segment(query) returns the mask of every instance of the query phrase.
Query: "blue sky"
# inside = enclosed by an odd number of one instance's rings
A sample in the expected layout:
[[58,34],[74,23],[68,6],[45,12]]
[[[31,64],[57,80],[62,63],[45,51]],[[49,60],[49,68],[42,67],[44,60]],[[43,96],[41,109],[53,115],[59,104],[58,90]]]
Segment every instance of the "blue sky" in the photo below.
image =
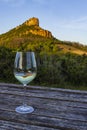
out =
[[17,26],[21,24],[27,20],[32,17],[36,17],[39,18],[40,24],[41,27],[48,30],[52,32],[53,36],[57,38],[58,39],[68,41],[74,41],[82,43],[87,45],[87,0],[0,0],[0,34],[4,33]]

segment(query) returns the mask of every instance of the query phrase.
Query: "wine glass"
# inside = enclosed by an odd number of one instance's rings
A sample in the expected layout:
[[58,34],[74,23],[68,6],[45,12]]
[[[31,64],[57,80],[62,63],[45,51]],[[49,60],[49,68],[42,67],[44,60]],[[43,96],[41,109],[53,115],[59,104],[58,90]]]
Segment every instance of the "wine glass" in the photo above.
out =
[[35,56],[34,52],[30,51],[28,52],[17,52],[16,55],[14,65],[14,74],[15,78],[23,84],[24,88],[24,94],[23,101],[23,105],[19,106],[15,109],[17,111],[15,112],[22,113],[30,113],[34,111],[34,108],[32,106],[28,106],[26,103],[25,96],[26,98],[26,87],[28,83],[32,81],[35,77],[36,76],[37,68],[36,63]]

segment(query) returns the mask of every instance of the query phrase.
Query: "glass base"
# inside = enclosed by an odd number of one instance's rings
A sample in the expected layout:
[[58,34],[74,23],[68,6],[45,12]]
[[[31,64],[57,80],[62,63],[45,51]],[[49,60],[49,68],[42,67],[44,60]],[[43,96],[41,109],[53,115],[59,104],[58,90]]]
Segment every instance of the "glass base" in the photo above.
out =
[[17,112],[22,114],[31,113],[34,111],[34,108],[30,106],[22,106],[24,105],[18,107],[14,110]]

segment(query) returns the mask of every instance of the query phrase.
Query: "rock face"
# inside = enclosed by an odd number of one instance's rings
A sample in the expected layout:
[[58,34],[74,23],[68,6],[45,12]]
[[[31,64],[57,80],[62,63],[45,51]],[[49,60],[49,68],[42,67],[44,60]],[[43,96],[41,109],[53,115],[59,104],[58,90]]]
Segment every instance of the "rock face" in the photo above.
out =
[[34,17],[32,18],[31,18],[25,22],[26,25],[30,26],[34,25],[32,26],[39,26],[39,19]]
[[[31,18],[24,23],[25,24],[28,26],[34,26],[34,29],[30,29],[29,32],[33,34],[42,36],[46,37],[51,38],[53,37],[51,32],[47,30],[42,29],[39,25],[39,19],[34,17],[32,18]],[[28,34],[28,31],[25,33]]]

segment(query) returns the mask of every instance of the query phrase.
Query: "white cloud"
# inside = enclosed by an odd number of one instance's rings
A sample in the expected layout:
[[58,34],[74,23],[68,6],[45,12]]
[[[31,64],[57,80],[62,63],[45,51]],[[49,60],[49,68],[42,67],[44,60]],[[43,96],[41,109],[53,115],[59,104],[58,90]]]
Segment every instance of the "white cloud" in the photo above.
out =
[[85,17],[81,17],[76,19],[68,20],[70,19],[66,20],[64,21],[66,22],[62,22],[61,27],[71,29],[78,29],[87,30],[87,16],[83,16]]

